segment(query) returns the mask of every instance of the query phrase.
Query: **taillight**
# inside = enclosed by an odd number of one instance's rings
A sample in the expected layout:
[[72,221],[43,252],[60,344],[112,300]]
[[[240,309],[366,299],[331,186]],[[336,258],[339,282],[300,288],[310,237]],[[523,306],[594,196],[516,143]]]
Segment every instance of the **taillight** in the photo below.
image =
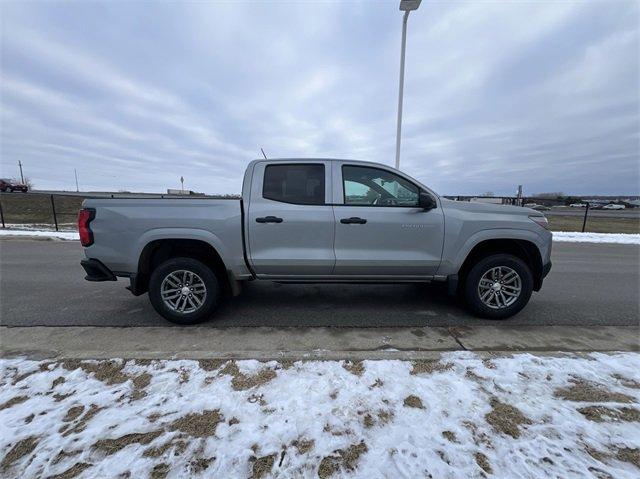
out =
[[82,246],[87,247],[93,244],[94,240],[93,238],[93,234],[90,228],[90,223],[95,217],[95,209],[89,208],[83,208],[79,210],[78,219],[78,230]]

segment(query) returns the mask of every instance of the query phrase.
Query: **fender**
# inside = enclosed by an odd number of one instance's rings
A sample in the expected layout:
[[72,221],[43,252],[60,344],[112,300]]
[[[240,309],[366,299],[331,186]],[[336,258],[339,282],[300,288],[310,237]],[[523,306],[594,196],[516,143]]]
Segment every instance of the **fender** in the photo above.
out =
[[146,231],[137,241],[135,250],[136,256],[136,271],[138,271],[140,258],[143,250],[150,243],[157,240],[184,239],[198,240],[207,243],[214,248],[219,255],[227,270],[231,269],[230,254],[219,237],[210,231],[202,229],[186,228],[159,228]]
[[485,229],[478,231],[472,235],[461,245],[453,247],[457,254],[452,258],[443,258],[437,274],[446,276],[457,273],[460,269],[468,255],[475,246],[484,241],[495,239],[515,239],[528,241],[536,245],[540,249],[541,238],[538,234],[532,231],[523,229],[499,229]]

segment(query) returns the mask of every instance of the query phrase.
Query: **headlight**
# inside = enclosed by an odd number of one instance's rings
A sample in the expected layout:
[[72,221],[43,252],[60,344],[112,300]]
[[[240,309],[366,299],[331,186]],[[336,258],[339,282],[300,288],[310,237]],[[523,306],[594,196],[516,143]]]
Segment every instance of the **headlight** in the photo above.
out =
[[537,224],[542,227],[548,230],[549,228],[549,224],[547,218],[544,216],[529,216],[530,219]]

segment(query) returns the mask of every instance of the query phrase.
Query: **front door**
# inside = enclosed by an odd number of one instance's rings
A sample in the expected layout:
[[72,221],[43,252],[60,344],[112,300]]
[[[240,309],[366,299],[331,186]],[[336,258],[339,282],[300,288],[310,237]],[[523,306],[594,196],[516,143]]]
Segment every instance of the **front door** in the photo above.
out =
[[252,181],[247,224],[249,259],[258,277],[298,277],[330,275],[335,263],[333,247],[335,224],[332,205],[327,205],[326,198],[331,198],[330,162],[308,162],[290,163],[265,161],[256,164]]
[[444,233],[444,221],[441,207],[426,211],[418,207],[420,187],[391,171],[376,167],[343,164],[340,174],[334,174],[335,179],[341,178],[341,187],[343,194],[343,203],[335,206],[335,252],[336,260],[334,275],[365,276],[393,276],[422,277],[435,275],[440,263]]

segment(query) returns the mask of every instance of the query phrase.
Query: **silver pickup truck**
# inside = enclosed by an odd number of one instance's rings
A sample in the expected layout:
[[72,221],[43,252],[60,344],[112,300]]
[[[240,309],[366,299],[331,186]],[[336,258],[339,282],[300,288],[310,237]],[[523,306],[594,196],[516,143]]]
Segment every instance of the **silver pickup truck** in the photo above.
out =
[[86,259],[81,261],[88,281],[114,281],[118,277],[129,278],[129,289],[135,296],[147,292],[154,309],[167,320],[181,324],[193,324],[211,318],[223,295],[238,295],[243,281],[260,280],[295,283],[346,282],[364,283],[447,282],[449,293],[462,296],[470,310],[482,318],[508,318],[523,308],[549,271],[552,237],[543,214],[524,207],[461,202],[444,199],[414,179],[388,166],[367,162],[326,159],[291,159],[283,160],[255,160],[247,166],[240,199],[134,199],[85,199],[77,221]]

